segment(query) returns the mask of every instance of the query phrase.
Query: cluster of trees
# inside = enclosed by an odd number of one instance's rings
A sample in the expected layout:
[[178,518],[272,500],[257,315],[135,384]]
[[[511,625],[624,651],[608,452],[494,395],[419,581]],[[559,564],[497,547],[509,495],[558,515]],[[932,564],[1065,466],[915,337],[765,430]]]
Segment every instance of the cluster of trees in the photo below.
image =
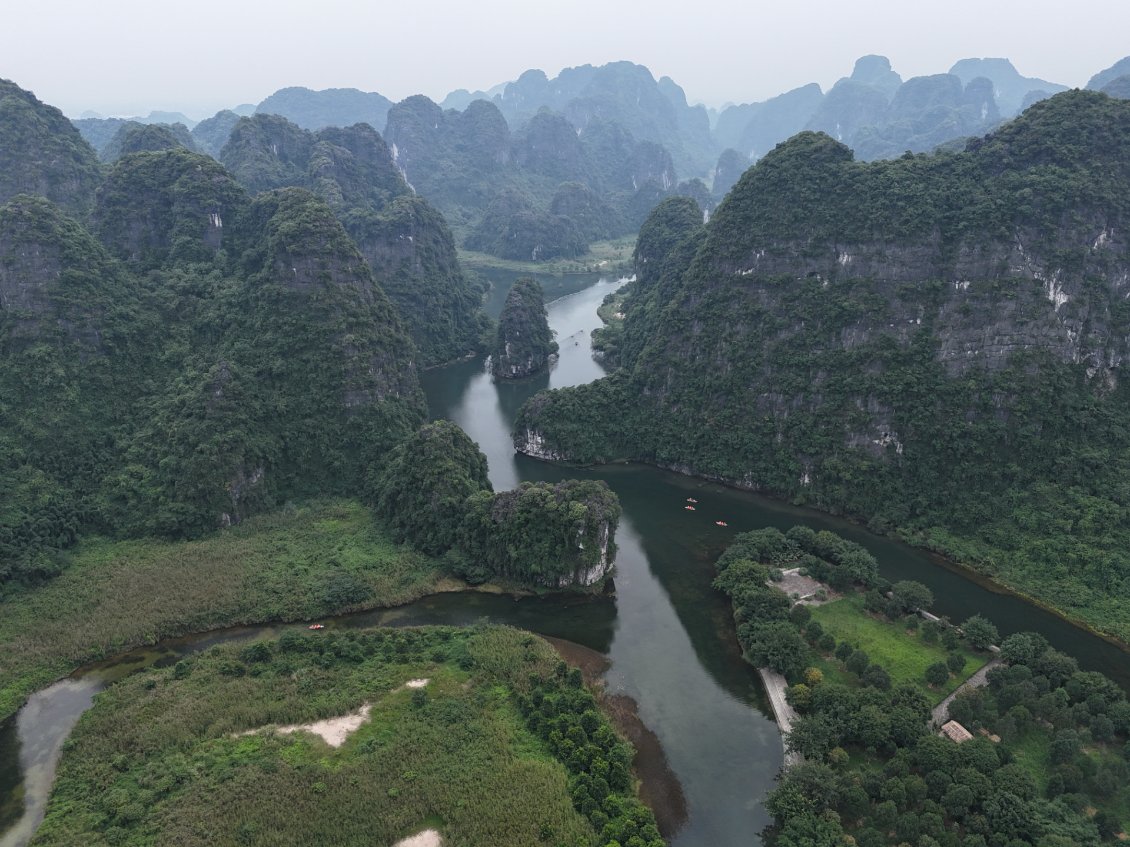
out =
[[[537,432],[545,448],[572,461],[637,460],[685,468],[865,519],[878,531],[891,531],[977,567],[1104,631],[1130,638],[1125,606],[1130,590],[1129,434],[1119,365],[1130,316],[1115,282],[1126,270],[1124,245],[1109,234],[1109,222],[1130,216],[1130,104],[1092,92],[1067,92],[1037,104],[998,132],[957,152],[862,164],[829,136],[803,132],[767,155],[745,174],[705,227],[671,201],[657,208],[641,234],[637,281],[625,303],[619,372],[593,384],[534,396],[520,414],[519,432]],[[1066,329],[1076,321],[1086,328],[1078,339]],[[654,228],[660,249],[644,234]]]
[[1121,689],[1100,673],[1079,671],[1073,658],[1054,650],[1038,635],[1020,632],[1003,640],[1001,656],[1006,664],[989,671],[989,686],[960,693],[949,707],[950,716],[972,730],[987,733],[959,745],[929,732],[924,721],[930,705],[908,688],[890,698],[871,687],[853,688],[821,681],[807,687],[796,705],[804,711],[787,743],[807,758],[804,764],[786,773],[768,803],[776,822],[772,842],[778,845],[839,845],[849,833],[861,847],[880,847],[899,843],[988,847],[1094,845],[1113,839],[1122,828],[1122,810],[1130,796],[1126,787],[1130,708]]
[[[802,567],[815,577],[844,588],[852,585],[871,586],[878,582],[877,565],[873,557],[858,545],[827,531],[815,532],[805,526],[795,526],[786,533],[770,528],[739,534],[717,561],[714,587],[731,597],[738,638],[746,657],[755,665],[769,667],[789,678],[797,678],[810,663],[812,653],[798,626],[807,623],[807,609],[792,610],[792,601],[785,593],[771,584],[772,572],[782,567]],[[824,634],[814,629],[820,625],[813,622],[808,631],[813,640],[819,640]]]
[[575,808],[588,820],[599,835],[598,843],[604,847],[663,847],[653,813],[635,796],[631,770],[632,748],[618,737],[599,711],[592,693],[584,686],[579,668],[570,669],[560,661],[553,676],[537,679],[529,693],[519,695],[518,703],[530,729],[545,741],[556,757],[566,765],[570,773],[570,791]]
[[[769,529],[740,535],[719,559],[716,585],[731,596],[739,638],[749,662],[775,668],[792,682],[786,697],[799,714],[786,742],[804,761],[786,772],[766,803],[776,822],[766,835],[775,847],[841,847],[849,835],[861,847],[908,844],[920,847],[1085,847],[1112,839],[1122,828],[1121,811],[1130,798],[1125,780],[1130,774],[1130,704],[1119,687],[1100,673],[1080,671],[1074,659],[1049,647],[1043,637],[1030,633],[1011,634],[1000,643],[1001,666],[989,671],[989,686],[960,693],[949,708],[950,717],[983,734],[959,745],[932,732],[928,724],[932,703],[921,688],[906,682],[894,684],[890,673],[862,650],[825,632],[806,606],[796,606],[770,582],[774,568],[804,561],[809,569],[819,549],[828,573],[836,573],[830,559],[853,561],[859,549],[831,534],[798,529],[785,534]],[[872,575],[865,608],[922,629],[925,642],[941,641],[951,652],[948,660],[926,668],[927,682],[939,686],[964,667],[967,658],[958,651],[961,639],[982,650],[999,639],[994,624],[977,614],[956,628],[919,620],[915,613],[933,602],[928,588],[910,581],[889,585]],[[817,654],[836,664],[848,682],[833,681],[813,665]]]
[[437,421],[424,426],[391,452],[388,462],[372,475],[368,491],[378,517],[391,529],[395,537],[439,557],[453,573],[475,584],[493,578],[543,586],[587,585],[604,578],[615,555],[614,537],[621,510],[616,495],[601,481],[526,482],[512,491],[493,492],[486,471],[486,457],[459,427],[448,421]]

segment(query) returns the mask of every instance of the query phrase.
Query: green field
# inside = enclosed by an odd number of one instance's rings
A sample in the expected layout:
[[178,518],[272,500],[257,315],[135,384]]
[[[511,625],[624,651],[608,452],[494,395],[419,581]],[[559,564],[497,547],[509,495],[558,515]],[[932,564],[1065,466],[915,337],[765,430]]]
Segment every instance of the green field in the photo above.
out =
[[[614,734],[575,672],[567,675],[555,652],[541,639],[509,627],[375,629],[342,634],[293,632],[276,641],[218,647],[169,668],[134,675],[100,694],[69,740],[46,816],[33,845],[152,844],[283,847],[388,845],[427,828],[438,829],[446,844],[481,847],[597,844],[599,834],[576,808],[580,785],[593,783],[578,770],[579,750],[561,757],[534,727],[549,724],[549,701],[562,721],[569,702],[570,737],[605,756],[592,770],[605,773],[603,808],[631,810],[608,826],[629,826],[659,847],[653,824],[626,822],[651,815],[633,798],[630,776],[620,793],[608,784],[631,750]],[[337,748],[309,732],[279,733],[270,728],[348,715],[366,705],[370,715]]]
[[[881,666],[890,674],[893,684],[908,683],[914,685],[934,702],[939,702],[988,661],[989,656],[971,650],[963,642],[959,650],[966,658],[966,665],[958,676],[952,675],[946,684],[932,688],[924,679],[925,668],[937,662],[945,662],[949,652],[939,644],[927,644],[919,631],[909,632],[901,622],[893,622],[866,612],[861,595],[850,595],[824,605],[812,607],[812,619],[817,621],[839,641],[844,641],[865,651],[873,662]],[[824,664],[836,666],[837,674],[833,681],[843,682],[845,676],[834,658],[828,658]]]
[[300,620],[340,611],[400,604],[434,591],[441,579],[435,560],[392,543],[361,504],[353,501],[322,500],[264,515],[195,542],[85,540],[71,554],[72,561],[62,574],[45,586],[7,598],[0,606],[0,720],[15,712],[26,696],[84,663],[174,636],[239,624]]
[[566,274],[608,272],[623,272],[630,273],[636,238],[635,235],[591,244],[586,254],[572,259],[562,258],[544,262],[533,262],[504,259],[489,254],[459,249],[458,256],[461,264],[473,270],[498,269],[535,274],[561,275]]

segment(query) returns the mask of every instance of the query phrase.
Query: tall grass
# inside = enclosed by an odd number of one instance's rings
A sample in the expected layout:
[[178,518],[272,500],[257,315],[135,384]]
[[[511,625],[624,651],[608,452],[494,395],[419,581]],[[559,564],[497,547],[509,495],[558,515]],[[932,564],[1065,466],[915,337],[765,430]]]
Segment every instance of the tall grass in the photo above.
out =
[[[528,728],[518,710],[515,697],[555,672],[556,655],[543,640],[505,627],[380,629],[336,635],[298,632],[251,647],[221,646],[167,669],[136,674],[99,695],[68,741],[46,817],[33,845],[164,844],[219,847],[260,844],[281,847],[389,845],[428,826],[437,827],[450,847],[517,847],[594,845],[597,834],[572,805],[567,769]],[[242,733],[272,724],[292,724],[344,714],[370,703],[370,719],[337,749],[308,734]],[[421,693],[403,687],[412,677],[431,680]]]
[[391,542],[360,503],[343,500],[321,500],[256,518],[202,540],[187,542],[86,540],[73,552],[73,563],[50,584],[6,599],[0,606],[0,720],[14,712],[28,694],[86,662],[170,637],[232,625],[305,619],[334,612],[401,604],[433,591],[440,576],[435,560]]

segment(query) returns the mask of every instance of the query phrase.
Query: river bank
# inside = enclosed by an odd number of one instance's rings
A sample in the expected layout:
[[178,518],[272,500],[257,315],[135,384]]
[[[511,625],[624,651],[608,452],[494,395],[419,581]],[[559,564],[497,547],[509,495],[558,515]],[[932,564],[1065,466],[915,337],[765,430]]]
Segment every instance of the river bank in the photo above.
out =
[[186,542],[89,540],[74,552],[72,565],[51,583],[15,596],[0,604],[0,642],[6,646],[0,657],[0,724],[11,717],[32,693],[92,663],[174,639],[257,625],[278,625],[404,605],[430,595],[466,591],[515,597],[550,595],[553,591],[499,583],[472,585],[447,575],[436,560],[390,541],[361,503],[349,500],[319,500],[258,517],[204,539]]
[[[640,466],[676,474],[692,479],[704,480],[724,487],[774,501],[801,511],[819,513],[834,521],[846,523],[865,533],[905,544],[931,559],[936,566],[943,568],[993,593],[1012,598],[1034,607],[1093,637],[1101,639],[1130,657],[1130,642],[1112,633],[1100,629],[1083,619],[1073,616],[997,575],[987,573],[976,566],[960,562],[923,543],[920,535],[895,529],[885,533],[878,533],[869,527],[865,516],[826,511],[811,505],[798,506],[784,496],[749,483],[709,474],[698,472],[687,466],[644,461],[636,459],[611,461],[600,465],[581,465],[539,456],[533,453],[522,453],[532,460],[568,468],[592,470],[599,467],[622,466]],[[1130,675],[1122,684],[1130,692]]]

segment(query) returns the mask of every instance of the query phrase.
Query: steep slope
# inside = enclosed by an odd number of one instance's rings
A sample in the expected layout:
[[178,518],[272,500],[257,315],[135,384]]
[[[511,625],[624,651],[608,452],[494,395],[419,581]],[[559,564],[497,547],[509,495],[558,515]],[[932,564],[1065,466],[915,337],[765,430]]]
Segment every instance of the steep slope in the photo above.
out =
[[0,512],[0,590],[50,577],[61,565],[56,553],[83,532],[193,536],[278,504],[281,499],[311,493],[360,494],[365,475],[379,467],[385,454],[424,420],[424,403],[417,379],[418,353],[395,310],[330,206],[303,189],[283,189],[251,200],[220,164],[180,148],[126,155],[116,163],[99,193],[93,220],[101,242],[46,200],[20,196],[0,209],[0,485],[6,493]]
[[232,110],[223,110],[200,122],[192,129],[191,136],[198,150],[215,158],[219,158],[220,152],[230,136],[232,130],[241,117]]
[[124,156],[112,168],[100,190],[93,218],[93,228],[105,246],[117,257],[138,268],[159,268],[170,262],[207,261],[223,245],[226,219],[229,224],[247,204],[246,194],[229,173],[212,159],[178,147],[166,150],[142,152]]
[[660,274],[640,272],[662,295],[628,299],[624,329],[646,339],[643,346],[624,345],[622,371],[588,387],[537,395],[525,408],[516,426],[518,448],[547,457],[588,461],[628,457],[717,477],[868,519],[878,529],[894,528],[994,574],[1074,616],[1130,638],[1125,602],[1130,596],[1130,495],[1125,486],[1130,437],[1122,423],[1130,409],[1123,364],[1130,350],[1130,263],[1124,231],[1130,211],[1130,104],[1090,92],[1067,92],[1045,101],[965,152],[862,164],[828,136],[805,133],[782,145],[745,174],[704,229],[675,226]]
[[364,124],[310,133],[276,115],[259,115],[239,121],[220,155],[222,163],[252,192],[293,185],[309,188],[330,205],[357,243],[378,281],[394,302],[421,354],[420,366],[430,366],[464,356],[477,348],[483,329],[480,292],[464,276],[457,261],[453,238],[442,216],[422,198],[414,196],[398,170],[386,144],[375,130]]
[[146,124],[130,121],[123,124],[100,152],[100,157],[104,162],[112,163],[125,155],[137,152],[166,150],[180,147],[195,152],[196,147],[191,135],[184,124]]
[[97,525],[96,491],[102,477],[115,462],[117,430],[130,418],[138,387],[151,370],[142,342],[152,329],[140,307],[140,289],[81,226],[44,199],[20,196],[0,208],[0,491],[0,591],[7,581],[36,581],[53,574],[58,566],[49,551],[72,544],[82,526]]
[[558,348],[548,323],[543,291],[539,283],[530,276],[515,281],[508,294],[500,318],[496,342],[491,355],[491,371],[497,377],[507,379],[525,378],[545,368]]
[[0,204],[21,193],[45,197],[69,212],[81,216],[90,210],[100,173],[95,153],[61,111],[40,101],[30,92],[7,80],[0,79]]

